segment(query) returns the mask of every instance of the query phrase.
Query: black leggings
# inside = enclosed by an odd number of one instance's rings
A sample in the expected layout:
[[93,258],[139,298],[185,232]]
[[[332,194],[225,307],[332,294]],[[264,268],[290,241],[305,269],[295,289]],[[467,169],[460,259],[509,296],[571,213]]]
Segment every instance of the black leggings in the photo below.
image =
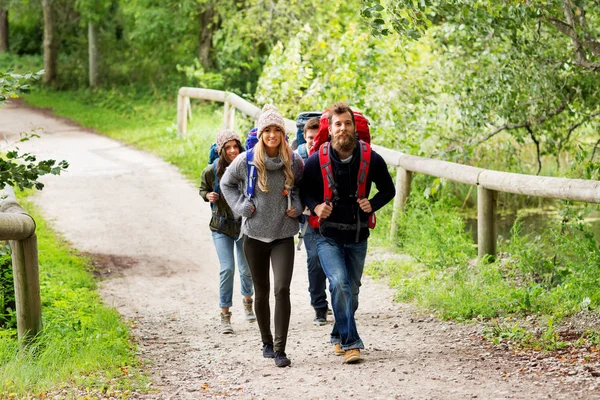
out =
[[[255,311],[263,343],[273,343],[274,351],[285,351],[291,311],[290,294],[290,286],[292,277],[294,260],[294,246],[293,237],[278,240],[268,243],[244,236],[244,251],[253,280],[255,295]],[[275,332],[274,341],[270,326],[270,307],[269,303],[270,289],[270,264],[273,268],[275,304],[275,314],[274,318]]]

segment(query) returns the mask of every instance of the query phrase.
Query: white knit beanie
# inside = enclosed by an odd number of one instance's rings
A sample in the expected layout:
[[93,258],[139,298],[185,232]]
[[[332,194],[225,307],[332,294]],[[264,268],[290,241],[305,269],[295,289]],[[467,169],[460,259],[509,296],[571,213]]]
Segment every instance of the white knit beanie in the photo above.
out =
[[221,151],[225,143],[226,143],[232,140],[236,140],[241,142],[240,136],[236,134],[233,130],[225,129],[218,132],[216,140],[217,150],[217,154],[220,154]]
[[264,129],[270,126],[276,126],[280,128],[285,135],[285,123],[284,119],[275,106],[271,104],[266,104],[263,108],[262,112],[258,119],[257,124],[257,137],[260,138]]

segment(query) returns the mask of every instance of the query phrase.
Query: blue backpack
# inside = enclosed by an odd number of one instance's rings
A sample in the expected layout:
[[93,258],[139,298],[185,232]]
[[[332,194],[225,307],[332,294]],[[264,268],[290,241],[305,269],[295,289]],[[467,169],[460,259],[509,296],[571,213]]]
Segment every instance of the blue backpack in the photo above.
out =
[[[254,163],[254,154],[253,149],[246,150],[247,177],[246,196],[249,198],[254,198],[255,194],[255,190],[257,177],[257,169]],[[293,169],[294,163],[294,157],[292,151],[291,158],[291,165]]]
[[217,144],[215,143],[213,143],[210,148],[209,151],[208,164],[212,164],[219,158],[219,154],[217,152]]

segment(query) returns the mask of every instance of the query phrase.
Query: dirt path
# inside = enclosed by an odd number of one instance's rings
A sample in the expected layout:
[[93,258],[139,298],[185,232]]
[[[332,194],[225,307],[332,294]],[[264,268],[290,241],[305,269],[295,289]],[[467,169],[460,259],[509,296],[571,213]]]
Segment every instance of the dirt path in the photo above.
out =
[[[65,159],[71,163],[68,174],[44,179],[49,185],[34,198],[47,218],[79,250],[92,254],[107,276],[100,286],[103,298],[132,322],[142,358],[149,361],[154,391],[134,398],[179,399],[228,398],[255,399],[466,399],[471,398],[494,399],[583,399],[600,398],[599,381],[588,372],[593,367],[562,364],[555,360],[532,356],[519,356],[480,340],[480,327],[445,323],[414,313],[408,305],[392,303],[393,290],[366,277],[363,283],[357,315],[358,327],[365,344],[364,361],[357,365],[345,365],[334,355],[327,340],[331,324],[320,328],[312,324],[313,313],[309,303],[304,252],[297,253],[292,290],[292,317],[287,352],[292,361],[291,368],[277,369],[271,360],[263,359],[257,326],[243,321],[239,294],[234,296],[233,317],[235,335],[224,336],[218,333],[218,269],[216,256],[207,226],[211,209],[198,197],[197,189],[180,175],[176,168],[152,156],[36,110],[13,104],[0,109],[0,132],[8,136],[42,127],[41,137],[19,146],[44,158]],[[239,293],[239,282],[236,276],[235,291]]]

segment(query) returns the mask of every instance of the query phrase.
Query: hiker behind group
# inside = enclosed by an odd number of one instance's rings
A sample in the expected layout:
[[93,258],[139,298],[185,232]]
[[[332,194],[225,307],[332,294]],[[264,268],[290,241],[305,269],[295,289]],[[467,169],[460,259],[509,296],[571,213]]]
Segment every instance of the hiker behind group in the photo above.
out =
[[212,215],[209,225],[220,265],[220,284],[219,288],[220,296],[221,318],[220,326],[222,334],[229,334],[233,333],[230,308],[232,303],[235,267],[234,252],[235,247],[241,286],[241,291],[246,320],[250,322],[256,321],[252,305],[253,286],[251,276],[243,250],[243,242],[240,238],[241,218],[236,218],[228,204],[220,194],[219,180],[223,175],[230,164],[242,150],[240,138],[233,130],[223,130],[218,133],[215,147],[218,158],[203,170],[199,192],[201,197],[211,205]]
[[[366,179],[366,197],[357,199],[359,166],[363,157],[363,142],[357,141],[354,114],[346,103],[337,103],[329,108],[328,122],[331,142],[329,156],[333,179],[335,183],[332,202],[325,202],[323,179],[318,151],[307,160],[301,188],[302,201],[320,218],[320,234],[316,238],[317,249],[321,264],[330,284],[331,300],[335,320],[330,337],[336,355],[344,355],[345,363],[352,363],[360,360],[360,351],[364,345],[358,333],[355,320],[355,313],[358,307],[358,296],[365,259],[369,234],[368,220],[372,213],[381,208],[395,196],[395,189],[386,164],[382,157],[375,152],[371,151],[370,167]],[[369,200],[368,196],[373,182],[379,191]]]
[[[317,232],[305,221],[301,225],[302,240],[305,246],[307,257],[307,266],[308,272],[309,290],[311,305],[315,311],[315,316],[314,323],[318,325],[325,325],[327,321],[328,304],[327,301],[326,288],[327,278],[321,266],[317,252],[316,243]],[[320,119],[318,118],[310,118],[306,123],[303,130],[306,142],[299,145],[296,151],[302,158],[305,163],[308,158],[310,149],[318,132]]]
[[[221,182],[221,188],[225,198],[235,213],[243,217],[242,230],[244,237],[244,250],[252,275],[255,292],[255,310],[263,344],[263,357],[274,358],[276,366],[283,367],[292,364],[285,352],[291,311],[290,292],[294,258],[294,242],[293,237],[299,230],[298,218],[303,209],[298,192],[297,184],[302,177],[303,163],[300,157],[292,152],[286,140],[284,119],[274,106],[266,105],[258,119],[257,126],[257,144],[251,149],[237,157],[227,170]],[[273,287],[275,299],[274,326],[274,337],[271,332],[270,307],[269,303],[270,287],[270,264],[273,271]],[[257,172],[255,178],[253,171]]]

